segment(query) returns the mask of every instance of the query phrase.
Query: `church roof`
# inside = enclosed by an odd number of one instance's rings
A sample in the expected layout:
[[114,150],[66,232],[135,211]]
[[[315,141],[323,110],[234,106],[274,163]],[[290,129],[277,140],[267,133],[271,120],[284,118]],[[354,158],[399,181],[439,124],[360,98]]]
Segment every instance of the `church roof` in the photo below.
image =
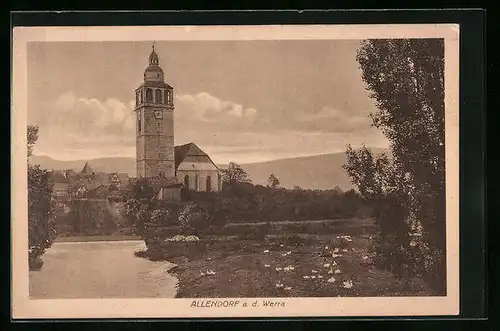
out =
[[173,87],[167,83],[159,81],[147,81],[138,86],[135,91],[136,91],[146,86],[147,87],[157,87],[164,88],[173,89]]
[[81,172],[81,174],[91,175],[93,174],[93,170],[92,169],[88,163],[89,162],[86,162]]
[[174,149],[175,155],[175,167],[177,168],[183,161],[187,156],[209,156],[204,152],[195,144],[191,142],[187,144],[183,145],[177,146],[176,145]]

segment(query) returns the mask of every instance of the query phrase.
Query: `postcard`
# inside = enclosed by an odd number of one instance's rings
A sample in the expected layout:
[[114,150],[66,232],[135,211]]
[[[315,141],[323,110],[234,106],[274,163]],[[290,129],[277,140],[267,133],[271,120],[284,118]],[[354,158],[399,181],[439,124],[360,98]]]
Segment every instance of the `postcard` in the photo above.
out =
[[12,101],[12,307],[14,319],[157,318],[419,316],[459,314],[459,173],[458,169],[459,27],[451,24],[379,25],[17,27],[13,29]]

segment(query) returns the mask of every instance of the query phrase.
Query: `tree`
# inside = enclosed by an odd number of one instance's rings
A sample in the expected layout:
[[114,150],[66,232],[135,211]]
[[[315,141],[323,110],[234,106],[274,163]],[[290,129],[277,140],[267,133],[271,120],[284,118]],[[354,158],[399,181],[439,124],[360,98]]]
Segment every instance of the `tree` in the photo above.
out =
[[279,179],[273,174],[271,174],[268,179],[268,187],[274,188],[274,189],[279,187],[280,183]]
[[376,103],[378,110],[371,115],[374,126],[380,129],[390,141],[390,156],[374,157],[366,147],[356,152],[349,147],[347,151],[347,161],[344,167],[363,197],[372,204],[384,244],[394,253],[403,247],[407,254],[414,251],[415,242],[410,234],[416,228],[422,229],[420,245],[422,256],[433,256],[432,261],[422,258],[412,260],[423,262],[417,266],[406,266],[407,273],[422,272],[431,281],[437,291],[441,293],[445,291],[446,270],[445,253],[446,236],[444,176],[445,165],[444,144],[444,44],[442,39],[391,39],[389,40],[369,40],[362,43],[358,51],[357,57],[362,73],[362,78]]
[[222,178],[225,183],[232,184],[236,184],[251,183],[251,181],[248,177],[248,175],[246,171],[239,165],[235,163],[231,162],[230,161],[228,168],[226,169],[221,169],[222,174]]
[[[52,195],[53,185],[51,181],[50,174],[47,170],[41,168],[37,165],[28,164],[28,238],[29,266],[30,270],[40,269],[43,263],[41,257],[47,248],[51,246],[56,234],[56,227],[53,215],[54,203],[52,200]],[[38,138],[38,127],[29,125],[28,128],[27,140],[28,150],[28,158],[32,153],[33,147]]]
[[125,217],[129,225],[133,225],[136,229],[136,233],[141,236],[145,236],[145,231],[151,218],[151,212],[149,204],[145,201],[140,201],[136,199],[128,199],[124,205]]
[[208,213],[207,209],[195,203],[187,204],[180,212],[178,218],[181,230],[184,234],[193,234],[198,235],[202,233],[209,227],[213,220],[213,216]]
[[38,139],[39,126],[35,125],[28,125],[27,128],[27,155],[29,158],[32,154],[33,149],[34,145]]

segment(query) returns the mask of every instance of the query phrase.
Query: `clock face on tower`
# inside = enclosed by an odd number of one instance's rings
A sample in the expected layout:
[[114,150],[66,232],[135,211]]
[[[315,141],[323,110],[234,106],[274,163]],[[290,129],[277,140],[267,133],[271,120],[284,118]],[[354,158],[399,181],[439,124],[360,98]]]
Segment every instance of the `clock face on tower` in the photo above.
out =
[[163,114],[162,110],[155,110],[154,113],[156,119],[161,119]]

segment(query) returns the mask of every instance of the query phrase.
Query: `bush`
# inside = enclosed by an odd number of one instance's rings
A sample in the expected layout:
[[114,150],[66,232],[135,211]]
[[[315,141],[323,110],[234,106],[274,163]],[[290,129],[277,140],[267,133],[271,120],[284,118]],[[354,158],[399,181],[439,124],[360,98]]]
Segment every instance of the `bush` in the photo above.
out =
[[272,228],[268,222],[264,224],[254,225],[249,225],[234,227],[233,228],[237,233],[238,238],[244,240],[265,240],[266,236],[270,233]]
[[204,232],[211,224],[212,218],[206,210],[206,209],[197,204],[189,204],[184,207],[179,214],[178,221],[181,228],[182,234],[192,234],[196,235]]

